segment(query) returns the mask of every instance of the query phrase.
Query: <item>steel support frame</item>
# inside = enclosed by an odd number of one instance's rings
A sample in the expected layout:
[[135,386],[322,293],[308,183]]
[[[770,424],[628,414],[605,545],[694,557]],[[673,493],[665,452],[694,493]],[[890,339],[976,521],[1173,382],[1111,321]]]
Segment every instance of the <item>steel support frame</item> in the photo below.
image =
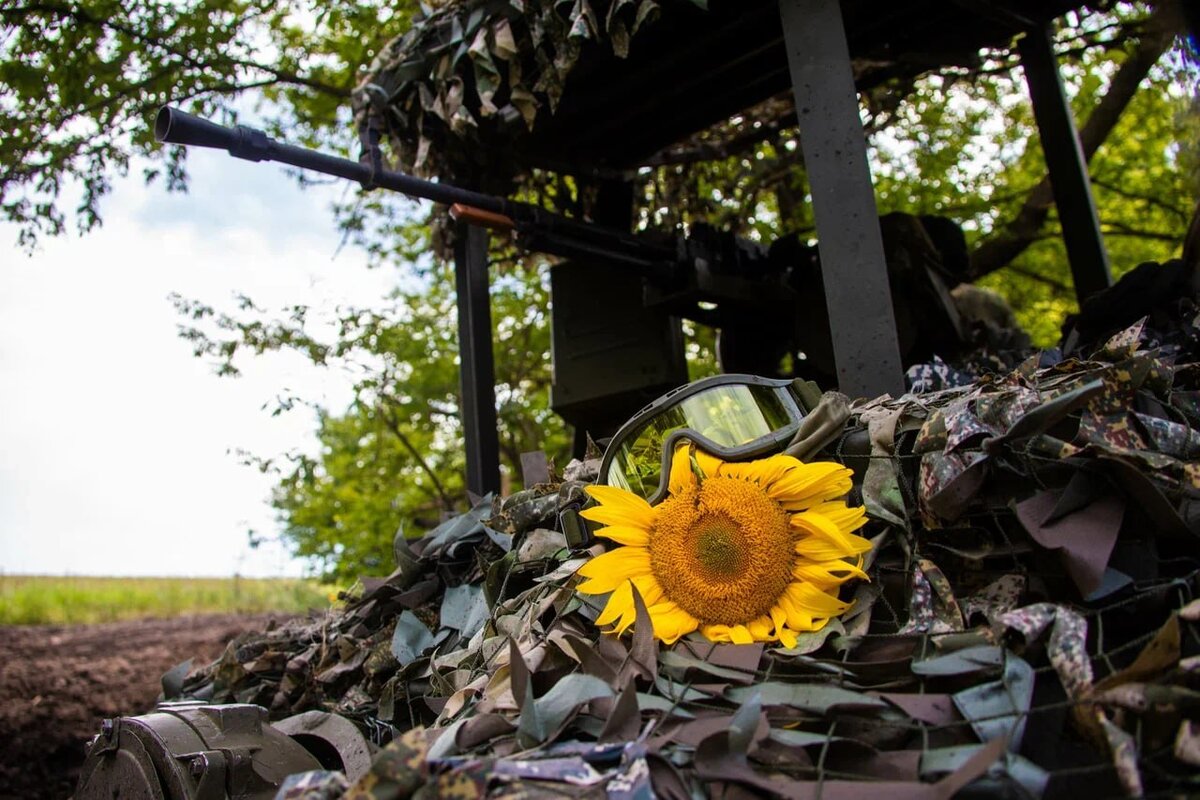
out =
[[1046,24],[1030,28],[1021,39],[1018,47],[1060,220],[1077,298],[1080,304],[1088,297],[1112,284],[1111,271],[1091,188],[1087,165],[1058,67],[1050,27]]
[[489,236],[486,229],[458,222],[455,233],[455,262],[460,363],[460,414],[465,442],[466,458],[466,486],[469,491],[479,496],[500,491],[499,446],[495,400],[495,374],[492,341],[488,267]]
[[819,251],[840,391],[854,397],[872,397],[887,393],[898,395],[904,392],[904,379],[885,257],[856,91],[840,4],[831,0],[780,0],[779,6],[807,174],[812,195]]

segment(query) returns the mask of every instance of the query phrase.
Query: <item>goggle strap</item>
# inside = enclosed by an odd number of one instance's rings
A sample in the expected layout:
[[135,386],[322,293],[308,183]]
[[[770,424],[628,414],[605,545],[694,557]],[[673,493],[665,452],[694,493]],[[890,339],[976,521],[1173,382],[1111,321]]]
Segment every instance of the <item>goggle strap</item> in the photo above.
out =
[[559,514],[560,527],[564,534],[569,548],[575,550],[589,546],[594,539],[587,523],[574,508],[566,508]]
[[810,407],[808,414],[802,419],[796,432],[783,452],[804,461],[809,460],[812,456],[835,440],[843,431],[850,416],[850,399],[840,392],[830,391],[821,396],[818,403]]
[[796,378],[792,383],[792,390],[801,403],[802,411],[809,412],[817,407],[823,399],[823,393],[819,386],[813,381]]

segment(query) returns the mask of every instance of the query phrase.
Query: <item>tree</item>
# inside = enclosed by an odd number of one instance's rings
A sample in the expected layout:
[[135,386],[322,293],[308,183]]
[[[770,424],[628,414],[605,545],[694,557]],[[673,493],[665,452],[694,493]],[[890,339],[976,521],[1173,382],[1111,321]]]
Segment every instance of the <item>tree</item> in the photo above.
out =
[[166,103],[182,104],[194,113],[230,121],[255,104],[272,130],[287,130],[290,138],[344,151],[350,142],[345,105],[359,70],[389,38],[406,27],[416,2],[387,2],[226,0],[174,3],[157,0],[42,2],[15,0],[0,5],[0,129],[6,133],[0,140],[0,209],[7,220],[21,226],[20,244],[32,248],[40,235],[60,235],[67,227],[67,213],[61,206],[63,189],[72,181],[80,183],[84,195],[75,213],[77,227],[84,232],[101,223],[100,200],[110,191],[112,175],[124,175],[133,164],[143,165],[147,182],[163,178],[168,190],[186,190],[184,148],[160,148],[152,139],[152,124],[156,110]]
[[[175,191],[187,188],[181,149],[158,150],[149,139],[149,115],[163,102],[182,102],[192,111],[226,121],[252,110],[278,136],[334,152],[351,153],[355,143],[344,102],[360,68],[413,18],[415,3],[234,0],[177,5],[142,0],[10,4],[0,6],[0,122],[10,134],[0,140],[0,209],[21,227],[24,246],[65,230],[62,188],[75,179],[85,188],[76,223],[85,230],[97,224],[111,176],[137,166]],[[324,573],[342,578],[383,567],[396,529],[420,531],[464,504],[452,284],[447,266],[427,261],[431,228],[402,200],[373,192],[354,196],[334,211],[349,238],[404,275],[403,289],[374,309],[346,309],[337,336],[326,340],[313,333],[304,309],[263,310],[247,298],[233,311],[178,297],[183,334],[222,374],[236,374],[249,354],[290,348],[323,368],[347,367],[359,375],[350,409],[317,409],[318,452],[247,460],[280,476],[273,499],[285,538]],[[947,68],[910,84],[880,86],[863,97],[880,210],[946,214],[963,223],[987,283],[1007,295],[1039,344],[1053,344],[1061,318],[1073,305],[1065,257],[1043,186],[1045,172],[1018,65],[1009,52],[995,52],[970,67]],[[1185,131],[1195,122],[1193,73],[1178,57],[1158,58],[1171,37],[1145,4],[1123,3],[1065,20],[1055,35],[1074,109],[1093,153],[1090,170],[1116,271],[1176,253],[1194,203],[1197,151]],[[779,97],[671,147],[646,164],[636,191],[641,226],[676,230],[702,219],[766,242],[787,231],[812,231],[812,213],[788,100]],[[501,446],[507,479],[515,482],[520,452],[543,448],[563,462],[567,433],[548,407],[547,264],[540,258],[519,258],[501,241],[493,253],[493,320],[495,328]],[[518,192],[526,199],[573,213],[586,204],[585,191],[569,176],[537,172],[522,177]],[[711,369],[711,332],[700,329],[689,344],[694,374]],[[275,413],[304,405],[301,398],[284,400]]]
[[[1039,347],[1056,344],[1060,322],[1075,306],[1069,271],[1019,63],[1014,53],[986,53],[977,66],[944,69],[908,85],[884,85],[863,97],[879,211],[947,215],[963,225],[982,284],[1004,293]],[[1090,172],[1114,272],[1118,276],[1145,260],[1165,260],[1177,254],[1199,189],[1195,129],[1200,125],[1196,67],[1185,60],[1182,47],[1161,57],[1178,29],[1171,4],[1160,4],[1157,15],[1144,4],[1122,3],[1103,13],[1082,14],[1064,21],[1056,32],[1057,50],[1075,116],[1091,155]],[[643,214],[664,227],[707,218],[766,242],[787,231],[814,231],[806,178],[798,157],[800,130],[787,124],[787,101],[772,100],[665,152],[646,184]]]
[[[345,580],[386,567],[392,537],[401,529],[420,534],[448,515],[465,509],[464,471],[458,393],[458,350],[452,268],[440,264],[380,309],[348,309],[342,314],[336,339],[325,342],[312,333],[304,308],[278,318],[244,300],[235,316],[178,296],[176,306],[190,321],[180,333],[194,344],[196,355],[210,359],[219,373],[236,375],[245,355],[286,349],[299,352],[321,367],[346,369],[357,375],[351,407],[343,414],[317,408],[319,451],[315,456],[298,450],[276,458],[246,457],[247,462],[280,478],[271,502],[279,513],[283,538],[330,579]],[[508,484],[519,483],[520,453],[543,449],[564,464],[568,441],[562,421],[549,411],[550,369],[544,355],[549,349],[548,282],[544,264],[496,263],[492,296],[500,448]],[[289,397],[275,412],[287,410],[297,401]]]

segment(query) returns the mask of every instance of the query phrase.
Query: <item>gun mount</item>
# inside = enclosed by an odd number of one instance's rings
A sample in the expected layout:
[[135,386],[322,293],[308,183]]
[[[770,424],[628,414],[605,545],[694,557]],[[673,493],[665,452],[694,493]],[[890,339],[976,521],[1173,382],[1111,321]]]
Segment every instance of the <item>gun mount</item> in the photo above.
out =
[[223,800],[228,797],[250,800],[271,800],[287,776],[319,769],[336,769],[354,780],[367,772],[373,748],[348,718],[313,710],[270,724],[266,708],[248,704],[210,704],[188,701],[160,703],[150,714],[104,720],[100,734],[91,741],[76,796],[80,800],[96,800],[120,797],[174,800]]

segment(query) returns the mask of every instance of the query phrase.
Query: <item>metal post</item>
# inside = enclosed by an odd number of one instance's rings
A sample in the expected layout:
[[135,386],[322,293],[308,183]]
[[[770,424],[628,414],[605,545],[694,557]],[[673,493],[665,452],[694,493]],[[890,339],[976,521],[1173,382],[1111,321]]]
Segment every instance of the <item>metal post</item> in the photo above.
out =
[[494,392],[495,378],[492,344],[488,268],[488,234],[483,228],[459,223],[455,233],[455,254],[460,363],[461,415],[466,451],[466,483],[468,490],[480,496],[500,490],[498,434]]
[[1092,193],[1086,163],[1059,71],[1049,26],[1038,26],[1026,32],[1018,46],[1062,229],[1077,298],[1080,303],[1089,296],[1111,285],[1111,272]]
[[887,270],[864,137],[840,4],[831,0],[780,0],[780,10],[807,175],[810,183],[839,387],[850,396],[899,395],[905,388]]

